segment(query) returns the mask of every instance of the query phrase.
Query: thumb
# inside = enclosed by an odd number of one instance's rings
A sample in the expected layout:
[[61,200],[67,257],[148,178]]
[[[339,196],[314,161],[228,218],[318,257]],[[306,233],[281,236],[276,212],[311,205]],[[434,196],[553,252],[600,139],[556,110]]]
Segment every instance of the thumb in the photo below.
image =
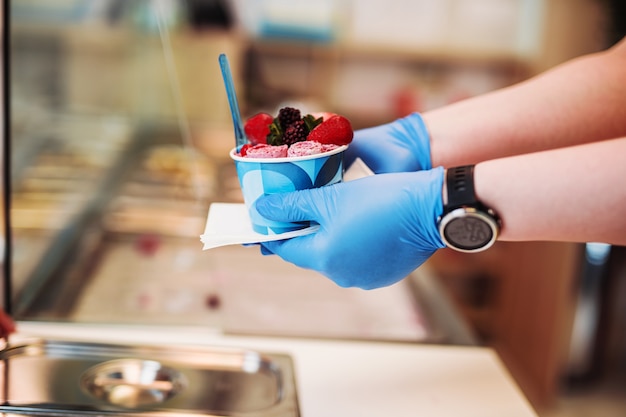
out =
[[317,221],[319,216],[316,207],[311,203],[315,200],[314,195],[320,189],[312,189],[278,194],[274,194],[260,197],[256,202],[256,209],[261,215],[269,220],[290,222],[309,221]]

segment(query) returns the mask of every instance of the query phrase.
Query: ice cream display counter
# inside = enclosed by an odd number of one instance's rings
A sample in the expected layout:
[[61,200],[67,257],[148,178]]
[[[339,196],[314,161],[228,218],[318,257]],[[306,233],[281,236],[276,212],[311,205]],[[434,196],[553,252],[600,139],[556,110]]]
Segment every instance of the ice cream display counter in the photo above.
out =
[[[200,159],[202,185],[223,200],[241,201],[232,164],[194,154],[169,141],[119,128],[112,130],[121,135],[112,151],[99,151],[98,162],[114,168],[74,176],[69,188],[78,197],[68,198],[57,190],[49,200],[67,202],[57,213],[52,205],[43,215],[29,216],[24,202],[34,198],[25,184],[41,173],[68,174],[73,166],[64,154],[72,142],[59,146],[53,159],[43,150],[30,160],[36,161],[17,178],[13,188],[13,267],[13,304],[19,331],[0,352],[2,412],[8,415],[151,415],[256,416],[379,415],[389,412],[397,416],[425,414],[449,416],[470,410],[470,415],[534,416],[533,412],[492,350],[471,346],[473,339],[425,267],[396,286],[372,292],[341,288],[314,273],[297,269],[275,257],[262,257],[255,247],[232,246],[202,252],[197,230],[202,230],[206,207],[196,201],[189,171],[180,170],[189,157]],[[40,168],[50,162],[67,161],[60,169]]]
[[36,2],[10,2],[10,116],[5,147],[6,252],[2,307],[17,321],[17,332],[0,343],[0,412],[4,415],[76,416],[91,415],[297,417],[301,416],[458,415],[531,417],[535,414],[493,351],[475,346],[475,340],[426,265],[398,284],[374,291],[342,288],[315,272],[300,269],[274,256],[263,256],[256,246],[233,245],[203,251],[201,239],[211,202],[243,203],[234,163],[227,153],[234,143],[216,56],[228,51],[238,83],[245,77],[245,42],[237,31],[220,30],[194,31],[185,28],[175,2],[152,0],[122,2],[66,2],[57,6]]
[[[80,129],[74,119],[68,118],[55,126],[67,128],[48,132],[46,147],[33,154],[28,166],[15,165],[12,189],[12,312],[18,319],[41,320],[59,319],[72,322],[201,325],[236,333],[398,340],[426,342],[455,340],[435,320],[426,305],[416,302],[412,284],[408,282],[376,293],[341,288],[315,273],[301,270],[274,257],[261,256],[256,247],[232,246],[203,251],[199,237],[203,229],[209,202],[216,200],[238,202],[242,198],[232,162],[177,144],[167,129],[157,132],[134,129],[117,121],[95,119]],[[84,140],[87,131],[99,149]],[[103,133],[119,135],[110,140]],[[16,144],[14,151],[26,153]]]
[[[282,343],[265,345],[264,336],[314,340],[360,340],[408,343],[471,343],[471,336],[447,315],[450,311],[425,274],[397,286],[376,292],[342,289],[317,274],[300,270],[276,258],[261,256],[256,248],[232,246],[202,252],[199,237],[207,207],[196,198],[191,166],[196,170],[206,201],[241,201],[233,162],[190,151],[168,139],[173,136],[136,131],[108,119],[105,131],[120,135],[113,141],[114,147],[93,152],[76,131],[54,137],[52,150],[31,151],[31,163],[14,176],[12,213],[13,251],[13,310],[18,320],[18,333],[0,353],[4,392],[2,411],[8,414],[68,415],[140,413],[144,415],[204,415],[297,416],[305,413],[299,401],[300,390],[295,375],[294,354]],[[129,329],[156,329],[172,336],[155,347],[153,340],[127,340],[117,338]],[[191,329],[191,334],[220,335],[216,340],[193,339],[193,344],[176,335],[182,329]],[[240,344],[228,341],[235,334],[260,337]],[[98,118],[86,127],[92,136],[103,128]],[[86,172],[80,162],[97,154],[91,171]],[[58,205],[43,206],[36,194],[45,194]],[[327,377],[335,379],[330,368]]]

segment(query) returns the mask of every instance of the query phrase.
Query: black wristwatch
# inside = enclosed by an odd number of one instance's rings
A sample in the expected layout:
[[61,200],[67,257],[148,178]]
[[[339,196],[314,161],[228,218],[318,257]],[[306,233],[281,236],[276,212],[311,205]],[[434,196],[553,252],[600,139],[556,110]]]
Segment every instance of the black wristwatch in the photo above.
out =
[[446,172],[446,184],[447,202],[444,195],[444,208],[442,216],[438,220],[439,232],[445,244],[451,248],[463,252],[479,252],[487,249],[494,244],[500,231],[501,223],[495,212],[477,200],[474,190],[473,165],[449,168]]

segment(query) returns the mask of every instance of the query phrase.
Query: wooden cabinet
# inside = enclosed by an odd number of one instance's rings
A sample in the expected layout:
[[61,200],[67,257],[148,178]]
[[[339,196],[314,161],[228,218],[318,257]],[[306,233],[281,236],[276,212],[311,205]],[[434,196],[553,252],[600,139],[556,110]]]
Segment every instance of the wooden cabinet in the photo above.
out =
[[514,243],[499,242],[489,251],[476,254],[462,254],[446,249],[439,252],[431,259],[436,274],[448,290],[456,304],[484,344],[495,348],[500,356],[532,403],[538,408],[549,407],[556,397],[567,357],[574,310],[578,295],[577,280],[581,262],[582,246],[577,244],[542,242]]

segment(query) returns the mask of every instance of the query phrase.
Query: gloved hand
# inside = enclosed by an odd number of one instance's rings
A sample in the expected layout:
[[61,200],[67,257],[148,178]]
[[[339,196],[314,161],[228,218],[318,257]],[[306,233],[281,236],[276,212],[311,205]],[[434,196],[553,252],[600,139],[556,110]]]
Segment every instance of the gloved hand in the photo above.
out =
[[271,252],[300,267],[315,270],[322,273],[342,287],[356,287],[371,289],[390,285],[402,279],[423,263],[439,248],[445,247],[437,230],[436,220],[443,210],[442,200],[443,168],[439,167],[433,170],[404,173],[394,173],[371,176],[352,181],[314,189],[266,196],[258,199],[255,207],[261,215],[270,219],[282,221],[298,221],[311,220],[320,224],[320,230],[313,234],[280,241],[261,243],[263,252]]
[[370,169],[376,173],[405,172],[431,169],[430,138],[427,128],[418,112],[387,124],[355,131],[353,140],[345,154],[345,166],[349,167],[356,158],[360,157]]

